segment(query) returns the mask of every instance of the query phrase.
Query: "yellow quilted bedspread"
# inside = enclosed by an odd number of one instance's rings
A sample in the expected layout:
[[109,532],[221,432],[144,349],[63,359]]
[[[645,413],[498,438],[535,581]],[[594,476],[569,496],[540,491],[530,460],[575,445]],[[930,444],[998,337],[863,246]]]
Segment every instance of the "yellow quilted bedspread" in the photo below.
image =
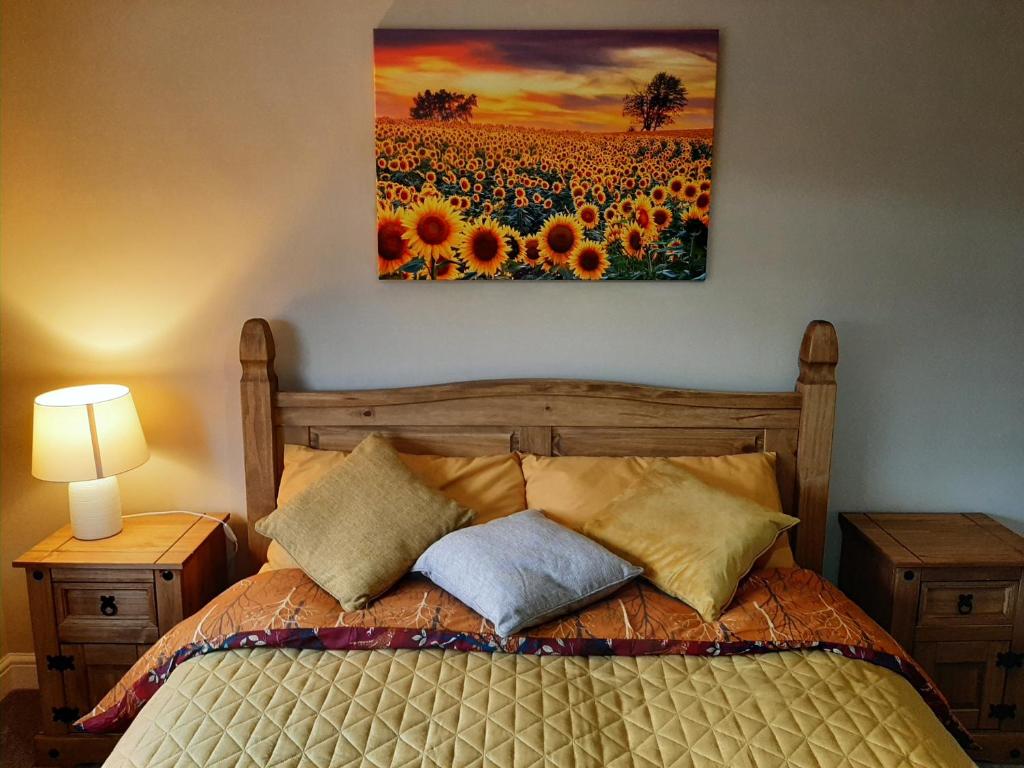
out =
[[792,651],[751,656],[546,656],[430,650],[331,651],[259,648],[210,654],[185,662],[142,710],[105,764],[106,768],[167,768],[241,766],[309,768],[436,766],[508,768],[610,766],[776,767],[813,768],[939,768],[974,765],[905,679],[878,666],[823,651]]

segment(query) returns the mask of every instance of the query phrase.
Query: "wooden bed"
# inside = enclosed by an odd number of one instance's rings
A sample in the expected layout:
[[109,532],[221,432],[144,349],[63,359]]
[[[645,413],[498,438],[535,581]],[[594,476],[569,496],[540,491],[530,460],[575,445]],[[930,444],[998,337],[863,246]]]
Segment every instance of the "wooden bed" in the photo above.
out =
[[799,351],[799,371],[794,392],[720,392],[664,388],[633,384],[557,379],[477,381],[402,388],[321,392],[280,392],[274,367],[275,347],[270,325],[265,319],[249,319],[243,326],[240,343],[242,411],[249,549],[256,564],[264,562],[269,541],[254,530],[256,522],[275,510],[286,442],[322,449],[350,450],[371,431],[386,434],[402,452],[450,455],[483,455],[514,451],[544,455],[718,455],[769,450],[778,454],[778,480],[784,511],[801,519],[794,536],[794,555],[801,566],[821,572],[826,532],[830,466],[836,392],[835,369],[838,359],[838,340],[833,325],[821,320],[808,324]]
[[351,449],[369,432],[382,432],[405,451],[471,456],[516,451],[553,455],[705,455],[775,450],[783,504],[804,523],[796,528],[795,555],[805,569],[765,568],[745,580],[728,611],[716,622],[703,622],[691,608],[637,579],[607,598],[518,635],[499,637],[473,609],[418,574],[401,580],[365,610],[346,612],[300,568],[272,569],[238,582],[158,640],[81,726],[98,735],[127,725],[107,768],[149,768],[154,764],[207,765],[213,761],[268,765],[497,765],[506,766],[691,765],[714,768],[736,765],[885,768],[964,768],[973,764],[954,739],[964,733],[932,685],[892,639],[819,575],[824,543],[835,396],[836,335],[829,323],[813,322],[804,335],[795,393],[721,393],[569,380],[493,381],[368,391],[279,392],[272,335],[265,320],[249,320],[241,339],[243,424],[251,550],[255,561],[265,558],[267,542],[252,527],[274,509],[286,443],[325,449]]

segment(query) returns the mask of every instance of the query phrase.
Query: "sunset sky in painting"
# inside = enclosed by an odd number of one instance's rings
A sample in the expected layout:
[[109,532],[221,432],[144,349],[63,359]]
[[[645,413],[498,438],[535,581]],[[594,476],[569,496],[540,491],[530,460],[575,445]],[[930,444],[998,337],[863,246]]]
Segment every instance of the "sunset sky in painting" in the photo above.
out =
[[712,128],[713,120],[718,32],[713,30],[652,31],[567,31],[407,30],[375,30],[375,71],[376,109],[378,117],[408,118],[413,95],[421,91],[445,89],[478,96],[473,123],[501,123],[551,129],[624,132],[631,122],[622,115],[622,97],[662,70],[681,78],[688,90],[689,105],[665,130]]

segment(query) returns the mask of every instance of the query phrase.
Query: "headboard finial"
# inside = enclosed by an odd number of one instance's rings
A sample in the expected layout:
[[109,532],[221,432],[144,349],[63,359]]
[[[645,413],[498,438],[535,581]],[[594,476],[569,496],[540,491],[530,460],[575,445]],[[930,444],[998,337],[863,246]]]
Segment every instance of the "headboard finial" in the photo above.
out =
[[838,340],[835,328],[829,321],[815,320],[809,323],[803,336],[799,356],[800,369],[798,383],[805,384],[835,384],[835,368],[838,362]]
[[268,321],[262,318],[251,318],[244,323],[241,335],[239,352],[244,374],[249,365],[258,366],[265,371],[269,368],[272,372],[276,353],[273,335]]

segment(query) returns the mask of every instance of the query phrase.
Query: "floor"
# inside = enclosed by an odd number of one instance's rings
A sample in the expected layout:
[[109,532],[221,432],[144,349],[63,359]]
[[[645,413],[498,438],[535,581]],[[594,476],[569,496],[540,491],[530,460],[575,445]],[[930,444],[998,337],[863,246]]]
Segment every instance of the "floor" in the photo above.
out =
[[0,764],[5,768],[32,768],[32,734],[37,730],[39,709],[38,691],[13,691],[0,702]]

